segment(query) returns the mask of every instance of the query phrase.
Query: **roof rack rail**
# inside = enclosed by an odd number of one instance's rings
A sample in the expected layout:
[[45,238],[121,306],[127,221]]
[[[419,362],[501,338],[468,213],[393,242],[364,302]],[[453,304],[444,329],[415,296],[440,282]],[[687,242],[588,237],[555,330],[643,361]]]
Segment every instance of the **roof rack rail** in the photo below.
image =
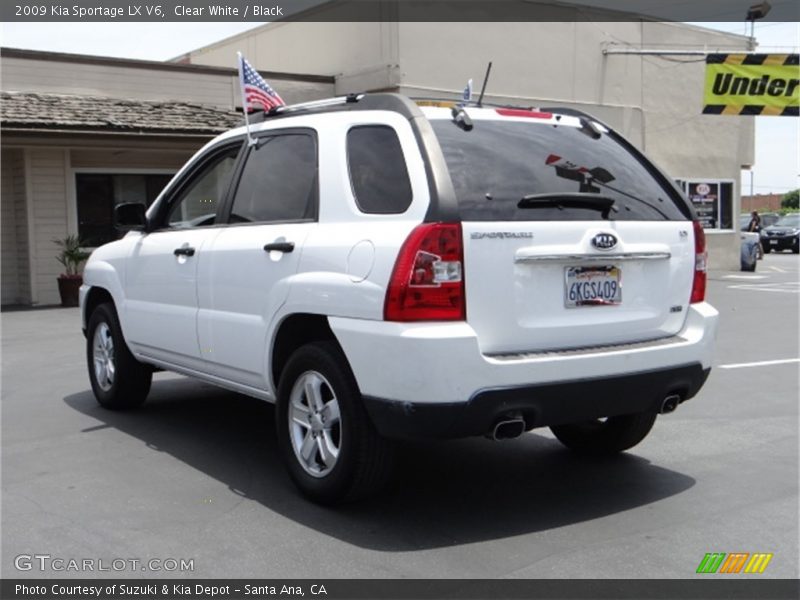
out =
[[565,107],[544,107],[539,110],[553,113],[582,118],[593,121],[601,125],[610,131],[613,130],[610,126],[595,116],[593,115],[577,109]]
[[257,111],[256,115],[260,113],[263,119],[267,119],[274,116],[285,115],[297,112],[310,111],[349,104],[358,102],[366,95],[363,93],[358,93],[312,101],[289,105],[280,106],[267,111]]

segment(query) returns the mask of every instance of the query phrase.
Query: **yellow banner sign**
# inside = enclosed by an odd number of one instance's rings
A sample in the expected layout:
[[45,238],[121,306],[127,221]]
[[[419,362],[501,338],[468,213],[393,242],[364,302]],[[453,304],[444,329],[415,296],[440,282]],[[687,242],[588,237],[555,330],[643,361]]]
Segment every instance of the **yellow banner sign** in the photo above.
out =
[[800,65],[798,61],[799,54],[710,54],[706,60],[706,71],[703,114],[742,115],[797,116],[800,105]]

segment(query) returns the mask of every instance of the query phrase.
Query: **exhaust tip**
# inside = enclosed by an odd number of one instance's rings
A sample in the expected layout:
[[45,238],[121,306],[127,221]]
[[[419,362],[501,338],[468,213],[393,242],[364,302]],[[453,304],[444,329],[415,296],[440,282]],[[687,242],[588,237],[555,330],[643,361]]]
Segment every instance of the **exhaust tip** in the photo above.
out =
[[666,396],[662,403],[660,410],[660,414],[666,414],[674,412],[679,404],[681,400],[680,396],[676,394],[672,394],[667,396]]
[[513,419],[501,420],[496,423],[491,434],[492,439],[497,441],[511,439],[518,437],[525,431],[525,421],[521,418],[515,418]]

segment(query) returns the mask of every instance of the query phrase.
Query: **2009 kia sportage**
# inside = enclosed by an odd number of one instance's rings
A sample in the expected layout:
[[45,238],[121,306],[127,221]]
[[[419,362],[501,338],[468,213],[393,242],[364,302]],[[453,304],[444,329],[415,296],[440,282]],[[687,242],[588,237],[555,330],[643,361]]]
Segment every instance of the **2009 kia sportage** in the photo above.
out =
[[647,435],[659,412],[669,412],[698,392],[709,373],[718,314],[705,300],[706,258],[704,234],[686,200],[666,176],[617,133],[587,115],[567,111],[467,106],[421,106],[400,95],[372,94],[273,110],[253,130],[254,142],[249,144],[244,127],[225,133],[205,146],[174,178],[145,215],[143,205],[119,205],[116,218],[128,235],[95,251],[85,269],[81,298],[91,384],[99,402],[110,409],[136,406],[147,397],[154,367],[175,371],[277,404],[277,427],[282,455],[297,486],[314,501],[333,502],[359,497],[378,486],[390,471],[393,438],[515,437],[532,428],[549,426],[563,444],[583,452],[617,452],[632,447]]

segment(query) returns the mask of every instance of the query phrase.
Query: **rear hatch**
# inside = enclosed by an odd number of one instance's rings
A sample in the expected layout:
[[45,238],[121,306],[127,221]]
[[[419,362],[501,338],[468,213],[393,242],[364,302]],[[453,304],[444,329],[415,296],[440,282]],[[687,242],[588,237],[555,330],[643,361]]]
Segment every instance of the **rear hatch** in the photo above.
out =
[[634,343],[672,336],[682,329],[690,299],[695,269],[695,251],[692,213],[678,191],[640,155],[635,155],[617,135],[584,118],[531,111],[466,108],[473,128],[458,126],[445,109],[425,109],[442,148],[454,186],[462,221],[467,320],[477,333],[482,352],[492,354],[535,352]]

